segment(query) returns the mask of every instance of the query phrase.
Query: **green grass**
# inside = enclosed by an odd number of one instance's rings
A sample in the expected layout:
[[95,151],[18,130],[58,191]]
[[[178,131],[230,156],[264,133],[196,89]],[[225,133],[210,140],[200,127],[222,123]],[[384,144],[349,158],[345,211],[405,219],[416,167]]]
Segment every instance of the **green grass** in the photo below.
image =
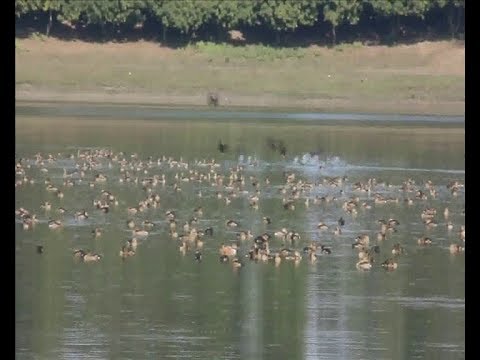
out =
[[[118,50],[104,48],[100,45],[83,45],[83,50],[66,51],[60,42],[47,40],[38,45],[38,41],[16,39],[16,85],[28,84],[35,88],[42,88],[65,91],[108,91],[128,93],[134,92],[188,95],[204,94],[213,89],[230,94],[259,96],[264,95],[298,99],[320,98],[327,99],[348,99],[359,102],[366,101],[400,100],[439,101],[464,101],[465,75],[430,72],[428,56],[420,57],[413,53],[398,54],[385,52],[380,55],[371,54],[360,44],[341,45],[335,49],[308,48],[276,48],[259,45],[248,45],[244,47],[200,42],[179,50],[167,50],[151,45],[132,45],[131,49],[126,45]],[[76,47],[71,42],[63,46]]]

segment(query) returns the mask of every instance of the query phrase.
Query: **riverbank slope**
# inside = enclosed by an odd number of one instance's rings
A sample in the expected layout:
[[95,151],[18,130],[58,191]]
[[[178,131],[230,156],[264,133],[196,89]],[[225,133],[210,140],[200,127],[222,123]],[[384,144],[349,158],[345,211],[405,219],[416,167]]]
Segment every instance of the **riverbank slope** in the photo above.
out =
[[114,43],[103,44],[40,38],[16,39],[16,99],[22,101],[54,101],[192,106],[207,106],[207,95],[210,91],[219,95],[219,106],[229,108],[239,107],[260,108],[294,108],[314,111],[457,115],[464,115],[465,103],[465,50],[463,42],[428,42],[390,47],[385,46],[341,45],[331,49],[314,46],[295,49],[276,49],[259,45],[242,47],[203,43],[179,49],[166,48],[154,42]]

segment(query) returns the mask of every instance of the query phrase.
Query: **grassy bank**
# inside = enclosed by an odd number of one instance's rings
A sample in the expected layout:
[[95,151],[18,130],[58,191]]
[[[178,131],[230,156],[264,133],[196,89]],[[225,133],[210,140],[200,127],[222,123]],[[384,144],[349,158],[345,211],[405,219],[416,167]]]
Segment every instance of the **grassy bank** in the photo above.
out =
[[465,79],[464,44],[456,42],[421,43],[408,46],[386,47],[382,46],[368,47],[354,44],[340,46],[332,49],[315,47],[292,49],[278,49],[260,46],[237,47],[204,43],[180,49],[165,48],[155,43],[142,42],[118,44],[114,43],[102,44],[58,41],[54,39],[32,38],[16,40],[16,95],[18,100],[51,100],[161,104],[166,105],[206,105],[206,94],[210,91],[219,91],[221,106],[267,106],[292,107],[330,111],[388,112],[405,113],[464,114]]

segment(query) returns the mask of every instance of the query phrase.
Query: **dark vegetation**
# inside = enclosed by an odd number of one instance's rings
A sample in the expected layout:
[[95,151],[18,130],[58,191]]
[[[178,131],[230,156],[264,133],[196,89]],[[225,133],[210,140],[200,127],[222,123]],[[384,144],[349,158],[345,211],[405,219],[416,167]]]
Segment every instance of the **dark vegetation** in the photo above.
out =
[[91,0],[87,1],[69,0],[15,0],[16,37],[26,37],[38,32],[63,39],[78,39],[97,42],[110,41],[155,40],[169,46],[183,46],[196,41],[227,42],[236,44],[259,43],[277,46],[290,46],[329,45],[359,41],[367,45],[409,43],[419,41],[455,38],[464,39],[465,0],[245,0]]

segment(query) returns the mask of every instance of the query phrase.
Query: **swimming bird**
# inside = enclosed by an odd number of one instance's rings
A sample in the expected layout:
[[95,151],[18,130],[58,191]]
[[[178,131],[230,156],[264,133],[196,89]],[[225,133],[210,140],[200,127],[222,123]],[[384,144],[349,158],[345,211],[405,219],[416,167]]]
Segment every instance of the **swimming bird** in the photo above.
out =
[[432,240],[428,237],[424,236],[420,238],[417,241],[418,245],[424,246],[429,245],[433,244],[432,243]]
[[121,249],[119,255],[124,259],[131,256],[134,256],[136,253],[133,249],[128,246],[124,245]]
[[235,256],[237,253],[237,246],[235,243],[231,245],[228,245],[222,244],[219,250],[220,254],[222,255],[231,256]]
[[83,261],[86,262],[94,262],[98,261],[102,258],[101,255],[95,253],[89,252],[88,252],[83,255]]
[[405,251],[403,247],[398,243],[397,243],[393,245],[392,252],[393,255],[398,255],[405,254]]
[[362,259],[356,263],[356,267],[361,270],[370,270],[372,267],[372,263],[370,259]]
[[238,227],[239,225],[239,223],[237,221],[233,220],[228,220],[226,223],[227,226],[230,227]]
[[50,220],[48,223],[49,228],[52,229],[58,229],[62,227],[63,225],[60,221],[56,220]]
[[466,249],[465,248],[457,244],[451,244],[449,248],[450,253],[453,254],[457,254],[462,252]]
[[398,267],[398,263],[392,258],[390,258],[386,260],[380,265],[387,270],[394,270]]
[[75,213],[75,218],[78,220],[84,220],[88,218],[89,217],[87,211],[83,209],[84,210]]
[[149,235],[149,232],[147,230],[135,228],[132,232],[134,236],[145,237]]

